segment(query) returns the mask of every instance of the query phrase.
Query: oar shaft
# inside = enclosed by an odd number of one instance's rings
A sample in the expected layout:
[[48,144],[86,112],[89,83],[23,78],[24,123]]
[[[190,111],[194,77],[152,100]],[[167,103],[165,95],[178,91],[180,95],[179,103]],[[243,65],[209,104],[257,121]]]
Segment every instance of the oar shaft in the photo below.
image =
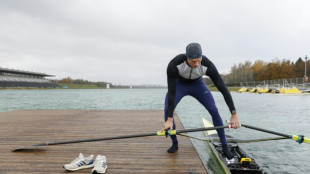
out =
[[203,131],[214,130],[226,128],[229,128],[229,126],[219,126],[215,127],[210,127],[202,128],[190,129],[182,130],[178,130],[177,133],[183,133],[194,132]]
[[276,135],[282,136],[287,138],[291,138],[291,136],[290,135],[277,132],[273,131],[260,128],[244,124],[242,124],[242,126],[248,128],[264,132]]
[[273,131],[260,128],[244,124],[242,124],[242,126],[248,128],[264,132],[277,135],[288,138],[289,139],[295,140],[296,142],[301,143],[305,143],[310,144],[310,139],[305,137],[302,135],[290,135],[286,134]]
[[89,142],[102,141],[109,140],[120,139],[135,138],[139,137],[154,136],[158,134],[155,133],[147,133],[143,134],[129,135],[113,137],[98,138],[90,139],[74,140],[58,142],[44,143],[36,145],[39,146],[43,146],[47,145],[46,146],[52,145],[69,144],[76,143]]
[[[139,137],[156,136],[160,136],[165,135],[165,134],[164,130],[163,132],[151,133],[138,134],[132,135],[128,135],[112,137],[97,138],[91,139],[73,140],[68,141],[54,142],[48,143],[44,143],[33,145],[34,146],[48,146],[52,145],[69,144],[75,143],[90,142],[101,141],[119,139],[135,138]],[[173,132],[175,133],[170,135],[174,135],[180,133],[195,132],[199,131],[203,131],[219,129],[227,128],[230,126],[219,126],[219,127],[201,128],[191,129],[181,130],[177,130]]]

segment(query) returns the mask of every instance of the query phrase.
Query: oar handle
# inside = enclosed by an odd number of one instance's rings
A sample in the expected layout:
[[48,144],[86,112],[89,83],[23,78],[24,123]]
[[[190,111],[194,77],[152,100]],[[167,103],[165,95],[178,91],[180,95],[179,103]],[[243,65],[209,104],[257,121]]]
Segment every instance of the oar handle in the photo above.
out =
[[[226,120],[226,122],[229,126],[229,128],[233,128],[233,125],[232,125],[230,120]],[[240,129],[242,125],[239,123],[239,127]]]
[[310,144],[310,139],[305,137],[304,136],[304,141],[302,142]]
[[300,144],[302,143],[306,143],[310,144],[310,139],[305,137],[302,135],[293,135],[292,134],[291,139],[294,140]]

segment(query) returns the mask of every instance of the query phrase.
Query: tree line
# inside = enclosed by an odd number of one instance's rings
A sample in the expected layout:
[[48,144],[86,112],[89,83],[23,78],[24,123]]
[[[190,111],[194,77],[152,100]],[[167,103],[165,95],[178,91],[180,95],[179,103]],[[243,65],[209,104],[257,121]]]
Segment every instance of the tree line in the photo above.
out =
[[[242,82],[251,82],[269,80],[296,78],[305,77],[305,59],[299,57],[295,62],[287,59],[283,59],[281,60],[277,58],[272,60],[273,61],[268,62],[261,60],[257,60],[253,63],[247,60],[243,63],[236,64],[232,66],[229,74],[223,74],[221,75],[226,84],[236,84]],[[307,60],[306,64],[307,66],[307,78],[310,74],[310,60]],[[212,83],[210,79],[206,79],[207,83]]]
[[111,84],[109,85],[112,86],[112,84],[107,82],[94,82],[86,80],[80,79],[72,79],[71,77],[67,77],[60,80],[57,80],[57,83],[72,84],[90,85],[94,85],[100,87],[106,87],[107,84]]

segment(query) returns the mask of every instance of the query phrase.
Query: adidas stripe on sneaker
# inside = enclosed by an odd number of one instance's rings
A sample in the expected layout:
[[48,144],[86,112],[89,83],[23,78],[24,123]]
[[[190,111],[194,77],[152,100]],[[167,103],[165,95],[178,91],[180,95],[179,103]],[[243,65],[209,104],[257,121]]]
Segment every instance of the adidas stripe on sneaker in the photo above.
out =
[[81,169],[90,168],[94,166],[93,155],[91,155],[88,157],[86,159],[82,153],[80,153],[78,158],[77,158],[74,160],[69,164],[66,164],[62,167],[65,169],[71,171],[76,171]]

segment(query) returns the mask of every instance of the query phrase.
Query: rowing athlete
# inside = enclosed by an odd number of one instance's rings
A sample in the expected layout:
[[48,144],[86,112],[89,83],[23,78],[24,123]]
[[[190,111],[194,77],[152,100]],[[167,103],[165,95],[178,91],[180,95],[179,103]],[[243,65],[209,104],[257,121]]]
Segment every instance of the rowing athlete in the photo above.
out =
[[[202,76],[206,75],[210,77],[214,84],[224,97],[226,103],[231,113],[231,117],[230,119],[231,123],[235,129],[240,127],[239,121],[231,95],[215,66],[206,56],[202,55],[202,50],[200,44],[196,43],[190,43],[186,48],[186,54],[180,54],[173,58],[168,65],[167,72],[168,90],[165,101],[165,122],[162,131],[169,129],[176,129],[175,123],[173,117],[174,110],[179,102],[184,96],[189,95],[197,99],[208,111],[212,117],[214,126],[223,126],[223,123],[216,106],[212,94],[204,82]],[[223,151],[227,157],[229,159],[233,158],[233,154],[228,150],[224,129],[219,129],[217,132],[222,143]],[[178,148],[178,141],[176,135],[171,136],[172,142],[172,146],[166,151],[173,154]]]

